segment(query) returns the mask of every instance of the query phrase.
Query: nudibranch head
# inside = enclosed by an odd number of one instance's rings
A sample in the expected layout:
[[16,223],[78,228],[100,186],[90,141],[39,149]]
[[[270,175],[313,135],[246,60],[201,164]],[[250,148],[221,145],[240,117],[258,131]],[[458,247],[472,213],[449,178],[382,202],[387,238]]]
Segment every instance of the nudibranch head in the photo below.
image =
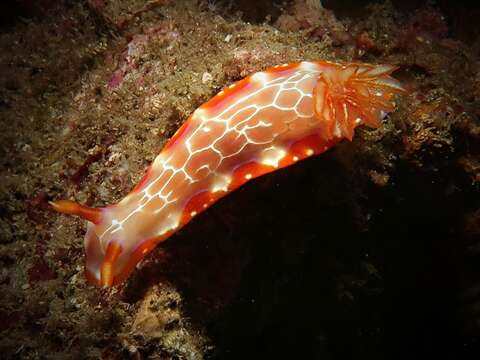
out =
[[[149,228],[148,219],[146,224],[123,223],[128,216],[128,212],[134,214],[139,211],[127,205],[120,207],[116,205],[103,208],[89,208],[71,201],[62,200],[50,203],[55,210],[62,213],[79,216],[88,221],[84,244],[86,257],[85,264],[86,280],[91,284],[107,287],[115,285],[124,281],[135,267],[156,245],[161,239],[170,235],[168,231],[160,236],[154,237],[145,230]],[[117,221],[120,217],[124,221]]]

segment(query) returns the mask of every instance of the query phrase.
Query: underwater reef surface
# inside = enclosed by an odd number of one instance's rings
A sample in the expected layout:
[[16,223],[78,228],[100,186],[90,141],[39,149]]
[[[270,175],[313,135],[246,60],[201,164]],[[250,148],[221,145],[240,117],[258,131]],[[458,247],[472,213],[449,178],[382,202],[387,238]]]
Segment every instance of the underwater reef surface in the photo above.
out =
[[[478,358],[480,351],[480,48],[477,8],[464,9],[440,0],[435,7],[422,2],[246,1],[88,0],[79,2],[18,0],[2,17],[0,44],[0,347],[1,359],[268,359],[272,358],[347,359]],[[397,99],[397,110],[388,116],[382,129],[357,129],[353,142],[341,143],[326,153],[253,181],[220,201],[152,252],[125,284],[109,290],[86,285],[83,272],[85,222],[51,212],[47,202],[56,198],[73,199],[93,207],[118,202],[141,178],[145,169],[189,114],[228,84],[278,63],[317,60],[395,64],[400,68],[394,74],[409,92]]]

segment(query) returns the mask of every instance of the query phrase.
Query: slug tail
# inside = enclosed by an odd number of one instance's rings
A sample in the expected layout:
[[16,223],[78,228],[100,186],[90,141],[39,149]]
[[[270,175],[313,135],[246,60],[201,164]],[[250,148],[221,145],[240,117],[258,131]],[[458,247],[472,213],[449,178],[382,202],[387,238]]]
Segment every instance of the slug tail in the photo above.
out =
[[355,127],[364,124],[373,128],[380,127],[384,114],[394,110],[393,96],[406,91],[399,82],[389,75],[398,68],[391,65],[350,64],[346,65],[330,64],[320,76],[314,89],[313,96],[315,114],[321,122],[320,129],[320,134],[326,141],[335,138],[346,138],[351,141],[353,137]]

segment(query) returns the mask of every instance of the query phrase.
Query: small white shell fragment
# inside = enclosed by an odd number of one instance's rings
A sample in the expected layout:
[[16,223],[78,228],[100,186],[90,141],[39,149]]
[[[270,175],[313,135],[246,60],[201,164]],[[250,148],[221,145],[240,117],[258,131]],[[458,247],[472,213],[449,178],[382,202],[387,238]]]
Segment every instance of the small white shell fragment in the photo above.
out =
[[206,72],[205,71],[202,75],[202,83],[205,84],[209,82],[213,79],[213,77],[210,73]]

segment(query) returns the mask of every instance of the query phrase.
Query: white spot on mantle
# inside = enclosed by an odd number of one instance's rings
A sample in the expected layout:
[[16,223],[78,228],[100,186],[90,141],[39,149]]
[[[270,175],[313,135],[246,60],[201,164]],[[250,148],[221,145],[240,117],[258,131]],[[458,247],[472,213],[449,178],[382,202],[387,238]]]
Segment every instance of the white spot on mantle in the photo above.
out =
[[221,191],[226,192],[228,191],[228,187],[231,182],[231,178],[229,176],[223,175],[218,175],[216,178],[216,182],[214,183],[212,188],[211,190],[212,192],[216,192]]
[[280,148],[274,147],[273,146],[266,149],[262,152],[262,161],[261,159],[262,164],[270,166],[277,168],[279,165],[280,160],[284,158],[287,154],[286,151]]

